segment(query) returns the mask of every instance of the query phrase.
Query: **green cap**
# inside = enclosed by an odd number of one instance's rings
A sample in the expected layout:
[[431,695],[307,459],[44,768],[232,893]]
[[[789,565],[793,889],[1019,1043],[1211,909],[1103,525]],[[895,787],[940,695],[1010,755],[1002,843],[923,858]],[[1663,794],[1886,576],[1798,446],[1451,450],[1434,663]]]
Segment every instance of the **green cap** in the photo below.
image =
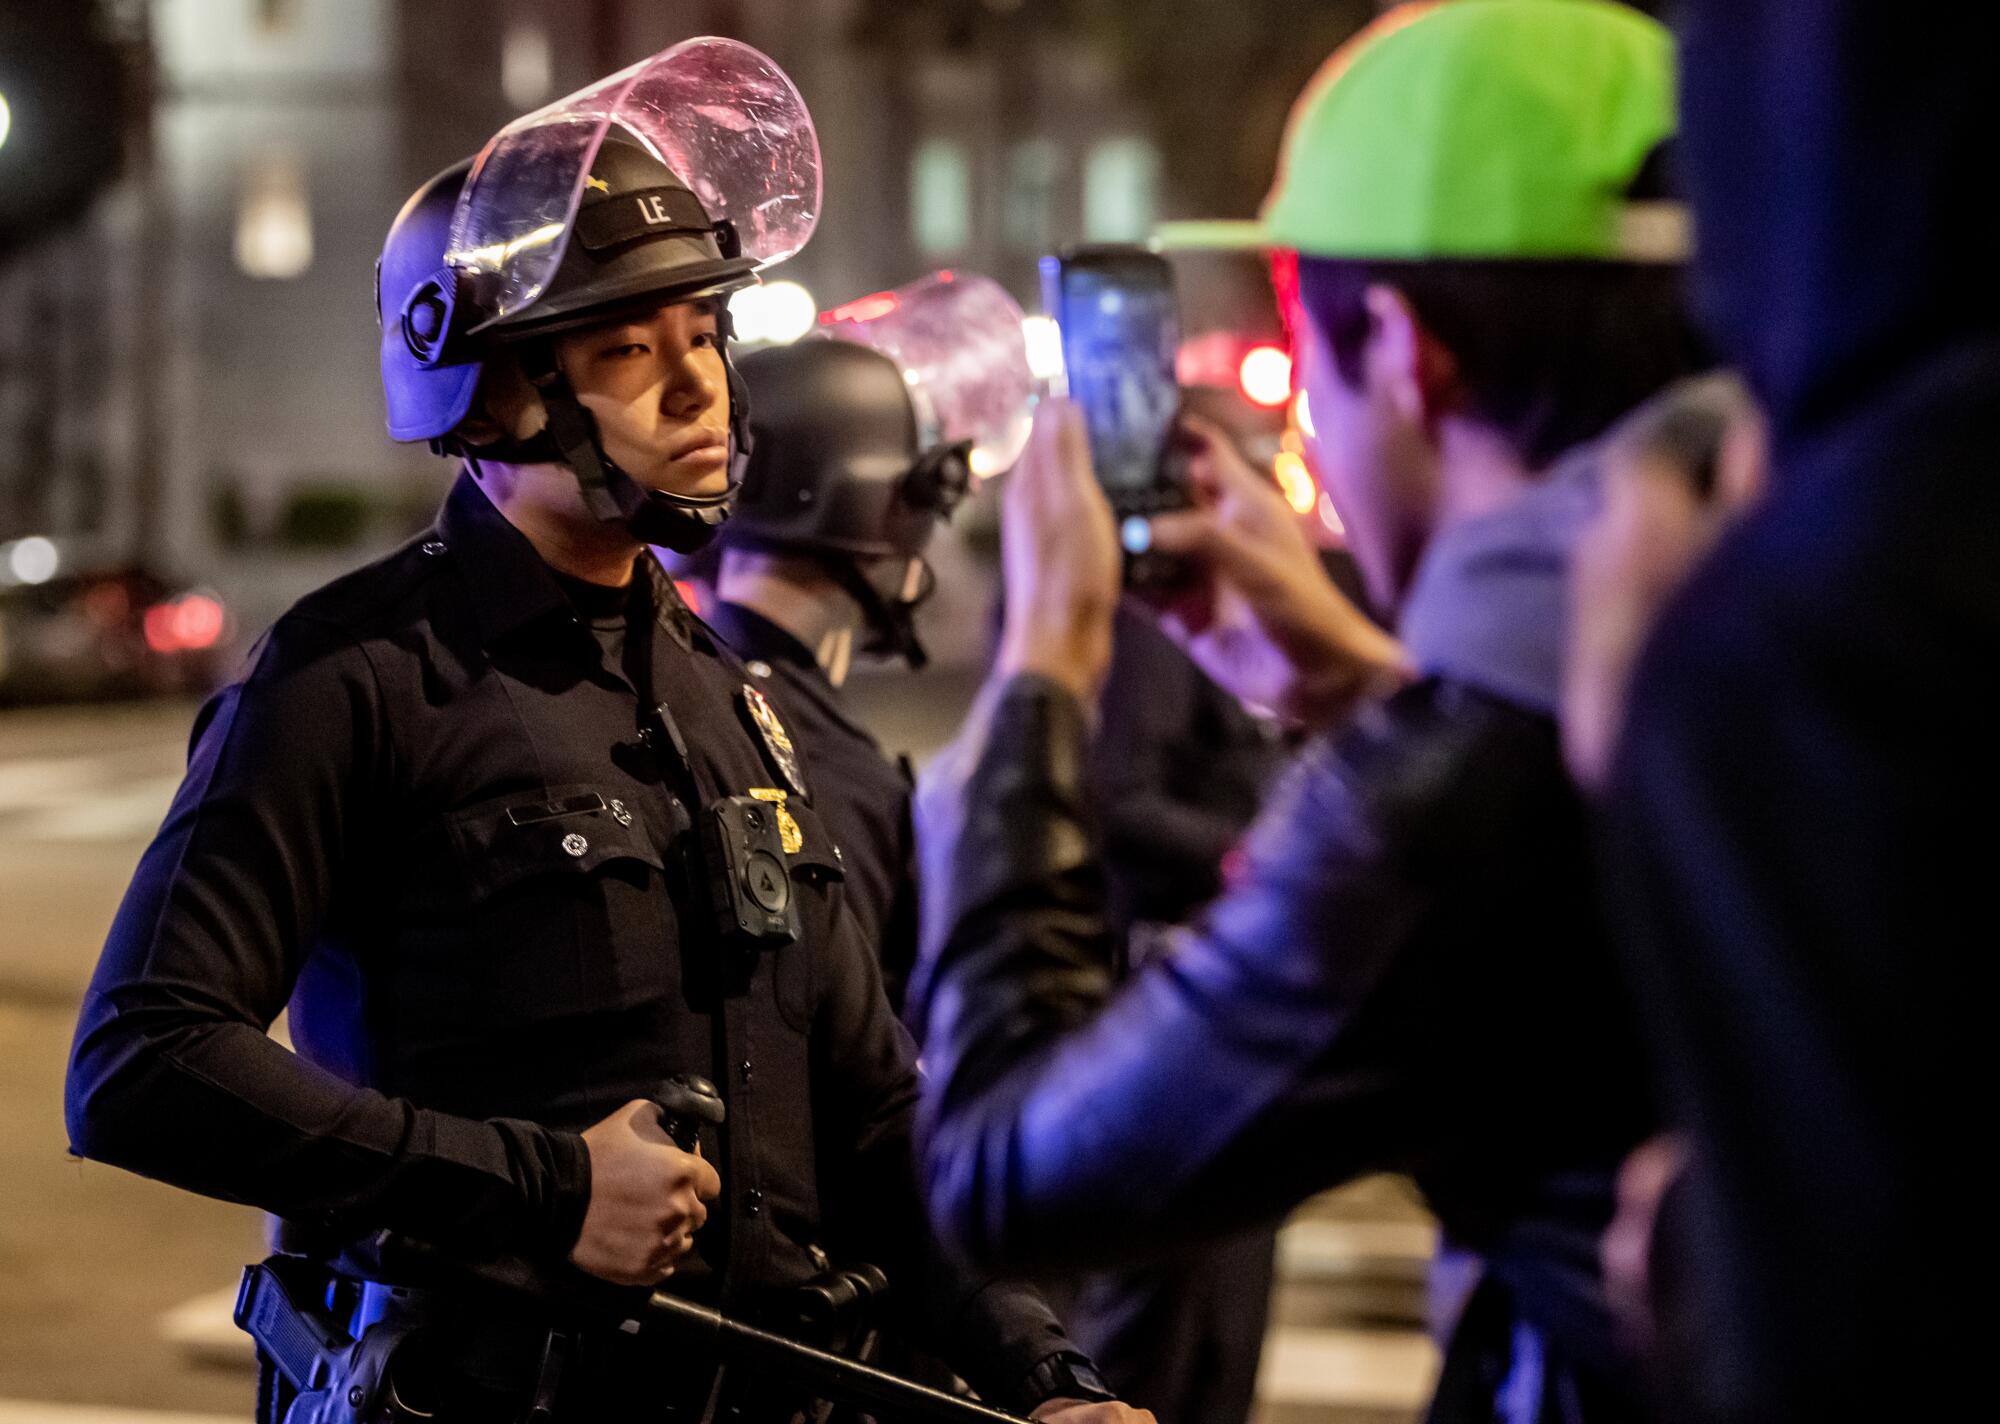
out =
[[1287,129],[1278,177],[1262,213],[1262,243],[1312,256],[1367,259],[1530,258],[1677,261],[1688,255],[1686,211],[1673,202],[1634,202],[1627,192],[1648,158],[1675,130],[1673,46],[1658,22],[1609,0],[1445,0],[1401,6],[1367,28],[1333,55],[1297,101]]

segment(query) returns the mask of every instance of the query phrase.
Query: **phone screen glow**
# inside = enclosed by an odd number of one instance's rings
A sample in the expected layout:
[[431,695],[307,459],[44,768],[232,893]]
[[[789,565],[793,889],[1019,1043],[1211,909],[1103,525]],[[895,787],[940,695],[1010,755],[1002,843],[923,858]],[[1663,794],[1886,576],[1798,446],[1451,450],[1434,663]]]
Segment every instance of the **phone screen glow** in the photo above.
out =
[[1097,479],[1109,492],[1143,491],[1155,486],[1180,399],[1175,367],[1179,338],[1176,299],[1165,271],[1134,263],[1105,264],[1066,264],[1061,277],[1062,305],[1060,319],[1069,394],[1083,412]]

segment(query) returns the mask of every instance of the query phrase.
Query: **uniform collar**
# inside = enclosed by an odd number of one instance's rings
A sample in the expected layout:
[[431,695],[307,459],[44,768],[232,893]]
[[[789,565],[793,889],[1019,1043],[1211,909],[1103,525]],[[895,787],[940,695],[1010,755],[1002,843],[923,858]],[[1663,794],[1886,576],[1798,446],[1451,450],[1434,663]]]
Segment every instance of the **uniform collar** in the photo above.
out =
[[[489,647],[527,625],[560,613],[564,625],[576,624],[574,610],[551,569],[526,536],[501,513],[467,471],[462,470],[445,500],[438,522],[439,541],[456,556],[454,561],[469,590],[483,643]],[[655,558],[643,553],[638,559],[638,574],[650,580],[655,621],[684,647],[694,647],[694,621],[676,587]]]
[[446,498],[437,526],[442,541],[469,589],[475,616],[485,643],[491,645],[529,623],[559,611],[568,616],[571,607],[549,567],[525,535],[505,518],[467,471],[462,469]]
[[810,649],[789,631],[755,610],[744,605],[717,599],[709,610],[708,621],[740,658],[789,663],[818,672],[819,666]]

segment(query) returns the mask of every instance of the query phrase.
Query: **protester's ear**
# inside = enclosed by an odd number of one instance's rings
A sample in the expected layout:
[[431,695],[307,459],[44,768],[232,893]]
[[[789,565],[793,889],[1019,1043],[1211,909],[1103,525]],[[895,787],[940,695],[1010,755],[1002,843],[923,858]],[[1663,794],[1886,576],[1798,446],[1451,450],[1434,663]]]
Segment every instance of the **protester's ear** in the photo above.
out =
[[1761,414],[1752,409],[1735,419],[1724,434],[1717,462],[1716,499],[1724,512],[1735,513],[1756,502],[1764,491],[1768,462],[1768,432]]
[[1370,320],[1363,366],[1366,382],[1381,391],[1403,418],[1428,430],[1456,407],[1459,384],[1455,357],[1427,327],[1402,292],[1383,282],[1369,285],[1363,299]]

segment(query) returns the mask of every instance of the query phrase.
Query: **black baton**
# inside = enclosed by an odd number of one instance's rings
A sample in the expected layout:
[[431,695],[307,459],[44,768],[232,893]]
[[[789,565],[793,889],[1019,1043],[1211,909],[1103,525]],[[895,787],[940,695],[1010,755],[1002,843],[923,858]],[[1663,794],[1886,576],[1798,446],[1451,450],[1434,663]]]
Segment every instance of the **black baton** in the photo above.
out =
[[[679,1337],[709,1348],[720,1363],[766,1370],[837,1404],[918,1424],[1029,1424],[1020,1417],[901,1377],[730,1318],[719,1311],[655,1290],[645,1301],[640,1313]],[[539,1301],[603,1316],[615,1316],[604,1298],[578,1299],[578,1292],[556,1288],[524,1261],[472,1262],[457,1258],[411,1238],[384,1234],[381,1256],[436,1266],[452,1274]],[[697,1149],[700,1124],[721,1125],[725,1107],[714,1086],[700,1078],[685,1074],[665,1082],[655,1098],[663,1131],[685,1152]]]

